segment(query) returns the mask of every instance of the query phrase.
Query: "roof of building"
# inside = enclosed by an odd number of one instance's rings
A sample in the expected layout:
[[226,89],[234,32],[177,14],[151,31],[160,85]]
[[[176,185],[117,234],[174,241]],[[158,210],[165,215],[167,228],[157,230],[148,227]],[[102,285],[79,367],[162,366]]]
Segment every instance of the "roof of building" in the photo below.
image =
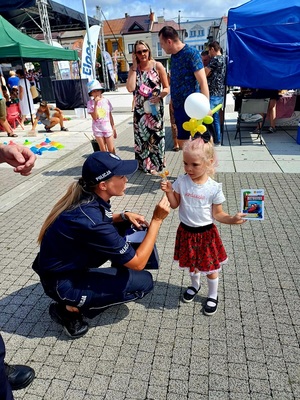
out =
[[169,26],[173,27],[176,31],[182,30],[179,25],[179,24],[172,20],[167,20],[169,21],[158,22],[154,22],[152,28],[152,32],[158,32],[165,26]]
[[146,32],[150,32],[153,21],[152,17],[152,13],[146,15],[132,16],[127,15],[125,19],[124,25],[120,33],[124,35],[128,34]]
[[124,24],[126,20],[126,18],[118,18],[120,19],[115,19],[107,21],[106,19],[103,24],[103,28],[104,36],[115,35],[120,35],[120,34],[123,29]]

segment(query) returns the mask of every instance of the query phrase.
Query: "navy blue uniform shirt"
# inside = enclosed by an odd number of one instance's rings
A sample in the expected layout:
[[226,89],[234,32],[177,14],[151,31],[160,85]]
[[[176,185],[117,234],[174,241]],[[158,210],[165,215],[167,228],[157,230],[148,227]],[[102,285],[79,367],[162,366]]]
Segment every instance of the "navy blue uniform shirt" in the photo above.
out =
[[69,272],[82,272],[89,268],[97,268],[108,260],[114,264],[123,265],[132,259],[135,255],[135,251],[118,232],[113,224],[112,217],[111,205],[95,195],[91,201],[82,204],[71,210],[64,211],[47,230],[41,243],[38,273],[42,276],[46,273],[55,276]]

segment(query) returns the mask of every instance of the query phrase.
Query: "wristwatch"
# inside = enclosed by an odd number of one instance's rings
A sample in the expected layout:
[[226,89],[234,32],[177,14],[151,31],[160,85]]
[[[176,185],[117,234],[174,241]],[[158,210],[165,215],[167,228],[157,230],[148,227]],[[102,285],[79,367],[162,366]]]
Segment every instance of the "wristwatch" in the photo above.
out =
[[127,212],[131,212],[131,210],[125,210],[121,212],[120,215],[123,221],[128,221],[128,219],[125,214]]

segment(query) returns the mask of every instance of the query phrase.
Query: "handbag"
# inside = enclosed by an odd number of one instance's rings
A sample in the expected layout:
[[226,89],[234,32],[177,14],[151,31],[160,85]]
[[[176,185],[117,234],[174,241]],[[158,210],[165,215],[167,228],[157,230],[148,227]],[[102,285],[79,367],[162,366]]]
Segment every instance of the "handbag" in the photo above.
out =
[[[126,231],[125,234],[125,240],[130,243],[132,247],[136,250],[139,246],[143,240],[147,232],[147,228],[145,227],[141,230],[136,230],[136,229],[132,227]],[[145,269],[158,269],[159,267],[159,257],[156,245],[156,243],[149,258],[145,267]]]
[[145,97],[150,97],[148,96],[152,93],[153,89],[143,83],[142,83],[138,89],[139,94]]
[[30,88],[31,94],[33,99],[35,99],[39,97],[39,94],[37,90],[36,86],[31,86]]

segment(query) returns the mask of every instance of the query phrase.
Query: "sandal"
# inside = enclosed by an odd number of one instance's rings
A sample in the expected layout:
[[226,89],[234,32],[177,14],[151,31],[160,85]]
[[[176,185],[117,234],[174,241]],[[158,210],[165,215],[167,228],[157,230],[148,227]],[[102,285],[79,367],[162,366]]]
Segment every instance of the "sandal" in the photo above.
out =
[[[194,287],[190,286],[186,289],[186,290],[183,295],[183,301],[187,303],[192,302],[194,298],[199,291],[201,287],[201,285],[197,291]],[[194,292],[193,294],[188,293],[188,290],[190,290]]]
[[8,132],[7,135],[9,137],[18,137],[18,135],[14,133],[9,134]]
[[[211,298],[207,298],[205,306],[204,307],[204,314],[208,316],[210,316],[216,313],[218,304],[218,298],[216,299]],[[214,306],[210,306],[206,303],[210,302],[211,302],[215,304]]]
[[62,126],[61,131],[68,131],[68,129],[64,127],[63,128]]
[[175,152],[177,152],[181,149],[178,148],[180,147],[174,146],[172,150]]
[[49,133],[53,133],[53,131],[49,128],[45,127],[46,132]]

